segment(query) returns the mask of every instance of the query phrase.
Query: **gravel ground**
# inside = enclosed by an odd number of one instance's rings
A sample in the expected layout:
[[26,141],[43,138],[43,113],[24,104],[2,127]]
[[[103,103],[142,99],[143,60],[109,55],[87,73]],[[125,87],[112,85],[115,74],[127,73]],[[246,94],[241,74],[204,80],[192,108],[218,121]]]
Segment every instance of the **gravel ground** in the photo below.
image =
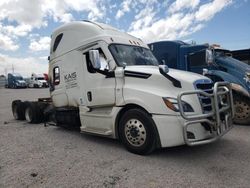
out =
[[2,88],[0,91],[0,187],[109,187],[221,187],[250,187],[250,127],[244,126],[237,126],[216,143],[195,147],[188,147],[186,146],[163,149],[157,151],[148,156],[140,156],[127,152],[119,142],[114,140],[84,134],[55,127],[45,127],[41,124],[34,125],[21,121],[15,121],[12,116],[11,109],[11,101],[15,99],[30,100],[40,97],[49,97],[48,89],[6,89]]

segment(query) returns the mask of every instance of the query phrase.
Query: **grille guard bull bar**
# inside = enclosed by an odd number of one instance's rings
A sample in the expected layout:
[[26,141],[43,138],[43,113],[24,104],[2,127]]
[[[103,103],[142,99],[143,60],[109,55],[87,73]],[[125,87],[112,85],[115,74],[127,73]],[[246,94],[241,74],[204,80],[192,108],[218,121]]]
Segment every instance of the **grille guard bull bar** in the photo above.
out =
[[[177,98],[179,107],[180,115],[186,120],[183,126],[184,141],[187,145],[191,146],[205,144],[210,143],[215,141],[221,137],[229,131],[233,126],[232,119],[234,116],[233,100],[232,93],[231,84],[227,82],[216,82],[213,89],[213,93],[208,93],[202,90],[188,91],[180,93]],[[194,94],[210,98],[211,100],[212,110],[209,112],[196,115],[188,115],[184,112],[182,104],[182,97],[186,95],[196,95]],[[187,134],[188,130],[188,126],[192,124],[196,124],[197,123],[206,123],[210,126],[211,130],[211,137],[203,140],[197,140],[193,141],[188,138]],[[224,120],[221,119],[221,115],[224,115]],[[224,97],[224,99],[221,98]]]

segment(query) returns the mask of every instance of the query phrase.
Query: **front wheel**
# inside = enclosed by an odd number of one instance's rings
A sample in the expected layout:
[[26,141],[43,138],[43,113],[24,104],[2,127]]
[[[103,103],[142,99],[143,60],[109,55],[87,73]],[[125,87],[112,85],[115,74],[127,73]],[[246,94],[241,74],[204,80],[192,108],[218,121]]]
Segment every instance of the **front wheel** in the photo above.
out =
[[119,124],[119,132],[120,138],[122,142],[129,151],[136,154],[145,155],[150,153],[155,149],[156,145],[156,134],[157,136],[154,126],[154,122],[150,115],[144,111],[140,109],[131,109],[126,112],[125,113],[122,117]]
[[234,101],[235,115],[234,119],[234,123],[244,125],[250,125],[250,99],[246,97],[240,96],[235,96]]

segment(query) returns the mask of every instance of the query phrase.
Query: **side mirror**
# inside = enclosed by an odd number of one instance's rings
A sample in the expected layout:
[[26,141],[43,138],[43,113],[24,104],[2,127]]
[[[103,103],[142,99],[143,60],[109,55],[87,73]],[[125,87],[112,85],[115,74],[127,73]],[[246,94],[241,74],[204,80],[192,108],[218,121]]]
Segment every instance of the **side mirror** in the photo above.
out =
[[212,64],[214,60],[213,55],[213,54],[212,50],[208,49],[207,48],[205,54],[206,52],[206,61],[208,64]]
[[159,65],[159,67],[163,72],[168,73],[169,71],[169,69],[167,65]]
[[90,50],[89,53],[89,57],[92,65],[94,69],[100,69],[101,67],[100,59],[100,55],[98,50]]
[[208,69],[204,68],[201,70],[203,70],[203,74],[204,76],[208,74]]

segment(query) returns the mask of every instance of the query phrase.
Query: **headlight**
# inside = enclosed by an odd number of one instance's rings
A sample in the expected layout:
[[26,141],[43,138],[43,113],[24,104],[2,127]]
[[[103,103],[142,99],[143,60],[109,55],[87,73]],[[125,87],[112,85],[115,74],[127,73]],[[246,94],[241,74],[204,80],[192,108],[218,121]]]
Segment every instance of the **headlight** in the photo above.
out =
[[[163,97],[163,100],[166,106],[170,109],[176,112],[179,112],[178,102],[177,99],[173,98],[165,97]],[[184,112],[194,112],[193,107],[192,109],[191,105],[184,101],[182,101],[182,105]]]
[[212,64],[214,60],[213,54],[212,50],[208,49],[206,49],[206,61],[208,64]]
[[246,72],[245,75],[244,79],[245,79],[247,83],[250,83],[250,72]]

